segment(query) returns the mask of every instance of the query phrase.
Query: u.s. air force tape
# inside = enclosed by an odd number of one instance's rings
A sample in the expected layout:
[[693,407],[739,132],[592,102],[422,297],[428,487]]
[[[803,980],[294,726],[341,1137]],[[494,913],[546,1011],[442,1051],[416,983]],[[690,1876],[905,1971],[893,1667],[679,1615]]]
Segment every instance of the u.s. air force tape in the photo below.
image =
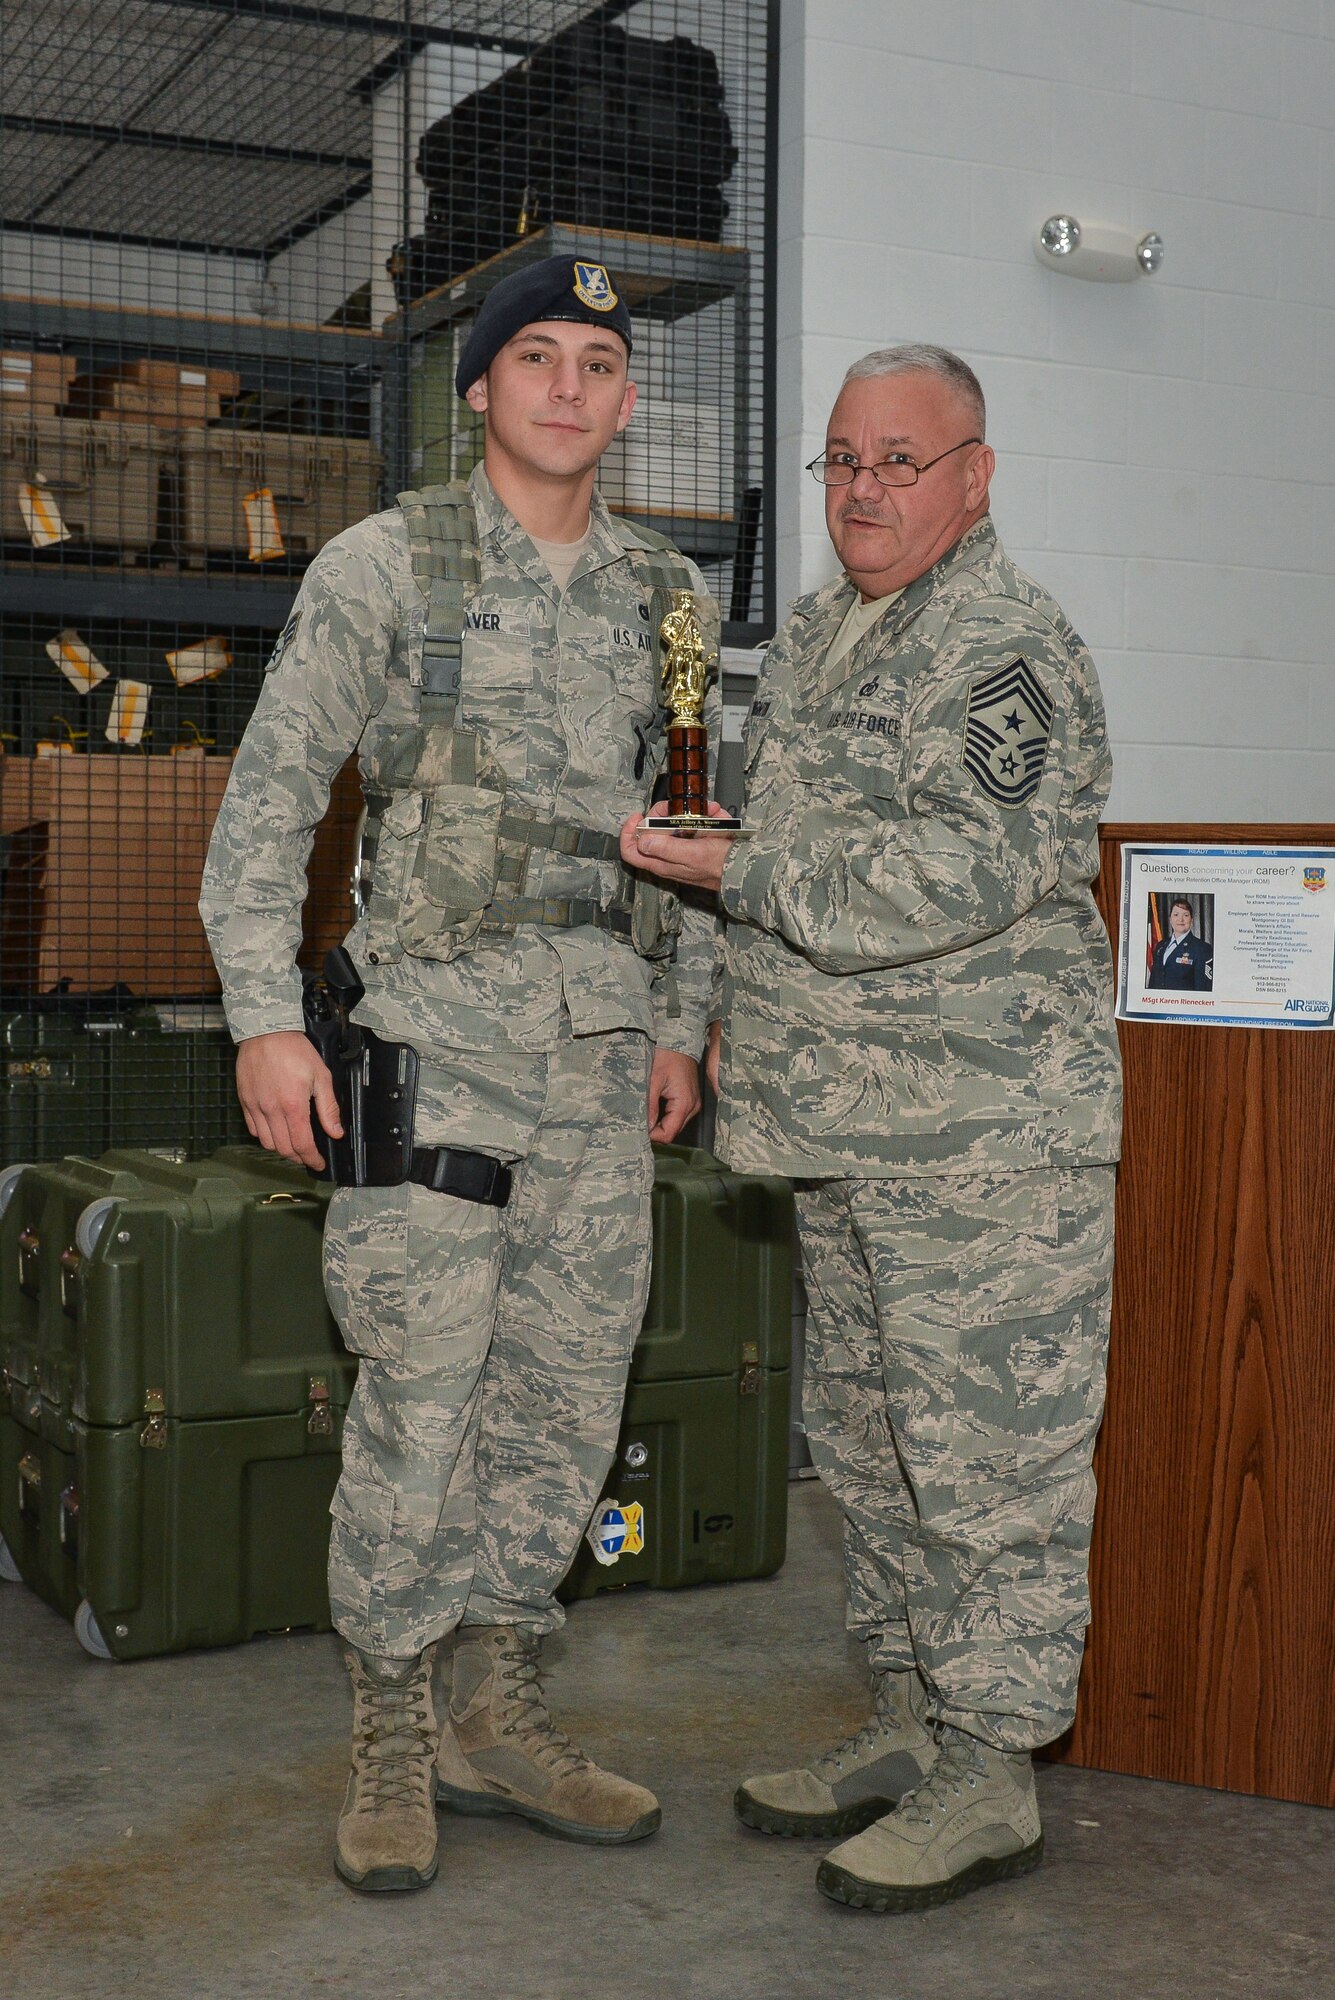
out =
[[964,722],[962,764],[987,797],[1007,808],[1021,805],[1037,793],[1046,757],[1054,712],[1052,703],[1026,659],[1020,656],[975,678],[970,687]]

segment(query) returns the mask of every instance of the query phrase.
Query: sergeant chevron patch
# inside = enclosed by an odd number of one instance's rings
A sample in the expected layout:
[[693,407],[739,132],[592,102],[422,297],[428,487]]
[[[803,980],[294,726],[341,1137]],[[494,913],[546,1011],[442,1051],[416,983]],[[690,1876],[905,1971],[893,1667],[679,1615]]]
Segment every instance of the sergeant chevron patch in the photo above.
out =
[[1020,656],[1003,666],[986,672],[971,683],[966,709],[961,763],[988,797],[1005,807],[1020,806],[1036,793],[1042,776],[1053,717],[1053,705],[1026,659]]
[[266,673],[274,671],[281,663],[287,650],[295,639],[301,621],[302,613],[300,607],[291,616],[277,640],[274,650],[266,668]]

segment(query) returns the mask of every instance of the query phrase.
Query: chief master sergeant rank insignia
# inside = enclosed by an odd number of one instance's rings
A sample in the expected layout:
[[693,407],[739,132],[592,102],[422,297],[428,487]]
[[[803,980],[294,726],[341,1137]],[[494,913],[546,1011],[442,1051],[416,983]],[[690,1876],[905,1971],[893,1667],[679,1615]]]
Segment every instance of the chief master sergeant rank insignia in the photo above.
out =
[[1021,805],[1037,793],[1045,763],[1054,707],[1028,662],[1022,656],[974,680],[970,688],[965,717],[962,764],[987,795],[1005,808]]

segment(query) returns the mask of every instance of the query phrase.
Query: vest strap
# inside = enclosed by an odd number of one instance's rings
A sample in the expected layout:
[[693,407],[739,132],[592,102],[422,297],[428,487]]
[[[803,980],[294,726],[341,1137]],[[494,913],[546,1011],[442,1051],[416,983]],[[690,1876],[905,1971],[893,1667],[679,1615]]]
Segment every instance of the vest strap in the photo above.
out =
[[627,939],[631,936],[631,911],[619,905],[603,906],[589,898],[534,898],[505,894],[499,891],[482,917],[482,932],[509,932],[524,922],[568,929],[587,925]]
[[427,602],[427,614],[423,638],[421,711],[423,724],[454,725],[462,683],[462,654],[468,604],[480,584],[481,568],[475,509],[468,487],[456,484],[403,492],[397,496],[407,527],[414,578]]

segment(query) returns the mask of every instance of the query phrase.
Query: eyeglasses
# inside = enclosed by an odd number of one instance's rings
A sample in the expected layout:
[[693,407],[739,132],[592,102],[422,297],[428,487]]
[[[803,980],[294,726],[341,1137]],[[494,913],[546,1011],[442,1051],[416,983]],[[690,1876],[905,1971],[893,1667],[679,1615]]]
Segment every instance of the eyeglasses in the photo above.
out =
[[930,460],[919,464],[903,454],[891,454],[887,459],[868,465],[843,453],[832,457],[818,456],[805,467],[818,482],[825,486],[851,485],[861,470],[869,470],[883,487],[905,487],[913,485],[923,473],[946,457],[969,445],[982,444],[981,438],[969,437]]

